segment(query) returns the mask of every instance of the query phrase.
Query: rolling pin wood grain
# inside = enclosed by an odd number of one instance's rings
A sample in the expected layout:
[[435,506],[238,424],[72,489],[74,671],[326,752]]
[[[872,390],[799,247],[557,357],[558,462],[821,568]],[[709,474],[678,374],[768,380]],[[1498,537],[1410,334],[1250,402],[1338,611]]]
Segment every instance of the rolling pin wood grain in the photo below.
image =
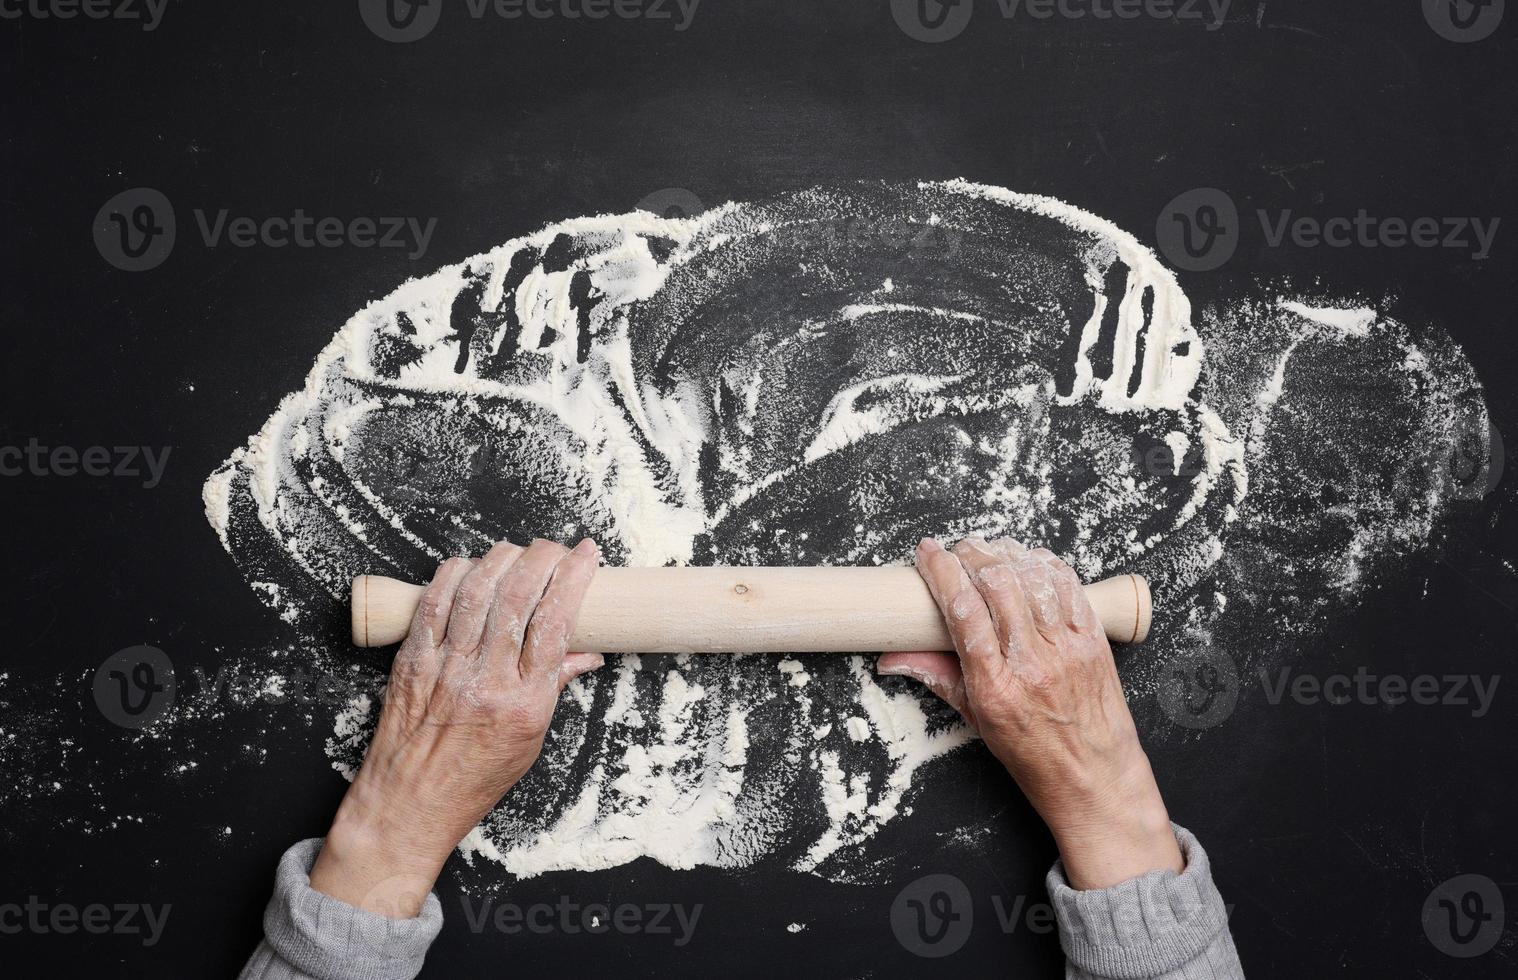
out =
[[[609,653],[757,653],[945,651],[953,649],[943,618],[917,571],[910,567],[721,567],[611,568],[599,568],[583,603],[569,649]],[[405,637],[424,588],[386,577],[364,576],[354,579],[352,595],[352,639],[361,648],[394,644]],[[1084,587],[1109,639],[1118,643],[1139,643],[1148,635],[1152,605],[1146,581],[1137,575],[1124,575]]]

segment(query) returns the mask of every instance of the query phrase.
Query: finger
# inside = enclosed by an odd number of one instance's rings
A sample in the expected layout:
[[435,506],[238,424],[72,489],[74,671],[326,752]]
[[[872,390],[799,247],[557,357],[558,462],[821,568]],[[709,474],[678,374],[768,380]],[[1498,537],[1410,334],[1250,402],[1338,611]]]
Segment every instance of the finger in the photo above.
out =
[[497,584],[523,552],[519,546],[504,541],[494,545],[486,555],[476,563],[462,581],[455,595],[443,645],[444,657],[455,655],[473,656],[477,653],[488,614],[492,605]]
[[990,613],[959,560],[931,538],[924,538],[917,548],[917,567],[944,617],[957,652],[967,672],[993,669],[994,664],[1003,658]]
[[559,670],[558,682],[560,693],[572,680],[605,666],[605,657],[599,653],[572,652],[565,655]]
[[498,584],[482,642],[482,663],[493,672],[499,670],[512,678],[518,678],[521,654],[530,625],[558,562],[567,552],[561,545],[541,539],[533,541]]
[[1025,595],[1037,630],[1046,637],[1052,639],[1064,628],[1064,619],[1051,570],[1039,554],[1048,555],[1043,549],[1038,549],[1011,564]]
[[1046,551],[1039,556],[1049,570],[1054,586],[1062,618],[1071,630],[1084,630],[1095,624],[1097,619],[1078,576],[1073,569],[1056,555]]
[[1033,619],[1027,598],[1012,563],[1002,556],[1011,553],[1008,549],[998,549],[976,539],[968,539],[955,546],[955,554],[969,573],[970,579],[983,598],[991,615],[1004,655],[1010,660],[1017,660],[1029,647],[1033,634]]
[[969,715],[962,670],[958,659],[951,654],[938,652],[894,652],[881,655],[876,664],[876,673],[883,676],[902,676],[909,677],[923,684],[934,694],[968,719]]
[[524,678],[554,678],[559,675],[584,597],[598,566],[599,552],[594,542],[587,537],[567,553],[560,549],[561,556],[553,570],[542,597],[531,617],[521,655],[520,670]]
[[457,590],[474,564],[469,558],[453,557],[448,559],[440,566],[419,602],[407,638],[416,638],[435,648],[444,638]]
[[429,690],[436,679],[439,666],[438,645],[442,642],[458,588],[474,564],[470,559],[455,557],[447,560],[439,568],[420,600],[407,637],[401,646],[392,665],[391,681],[400,690],[411,689]]
[[481,642],[481,662],[491,668],[508,670],[511,677],[516,677],[522,650],[532,618],[558,562],[566,552],[561,545],[541,539],[533,541],[497,584],[494,598],[488,614]]

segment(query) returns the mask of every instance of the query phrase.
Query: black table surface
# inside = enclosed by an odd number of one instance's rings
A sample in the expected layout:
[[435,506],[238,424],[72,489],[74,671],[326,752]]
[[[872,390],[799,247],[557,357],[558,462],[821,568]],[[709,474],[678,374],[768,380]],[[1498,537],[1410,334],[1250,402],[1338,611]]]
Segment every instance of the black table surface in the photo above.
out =
[[[170,904],[162,937],[0,928],[0,975],[233,976],[256,941],[277,855],[294,840],[321,834],[345,785],[322,754],[323,724],[236,708],[154,739],[135,738],[100,715],[89,691],[95,668],[114,651],[144,643],[166,651],[181,675],[214,670],[232,651],[291,641],[237,573],[202,516],[201,481],[303,378],[315,353],[352,312],[403,281],[568,216],[630,210],[654,191],[682,187],[709,205],[854,178],[964,178],[1069,200],[1150,241],[1165,203],[1191,187],[1221,187],[1243,206],[1321,215],[1477,216],[1518,221],[1518,13],[1479,43],[1457,43],[1432,30],[1417,0],[1238,0],[1217,29],[1193,20],[1004,17],[994,0],[976,0],[970,25],[953,40],[926,44],[899,27],[887,0],[701,3],[692,19],[620,18],[479,16],[449,2],[431,35],[406,45],[377,38],[352,2],[170,3],[151,32],[132,19],[58,18],[7,0],[0,24],[4,372],[1,444],[173,446],[162,481],[22,476],[3,479],[8,527],[0,738],[37,747],[0,756],[0,902]],[[1259,679],[1246,676],[1233,717],[1203,733],[1161,728],[1144,733],[1173,815],[1207,844],[1251,976],[1502,976],[1515,970],[1511,907],[1495,949],[1462,959],[1431,940],[1422,913],[1435,888],[1458,874],[1479,875],[1518,907],[1518,726],[1504,685],[1486,716],[1447,706],[1270,705]],[[1041,918],[1001,914],[1047,901],[1042,878],[1055,853],[1050,838],[981,747],[944,764],[887,843],[921,849],[920,873],[954,874],[971,892],[975,928],[952,957],[920,959],[894,939],[889,910],[904,881],[857,886],[778,869],[673,871],[647,860],[595,874],[553,873],[509,886],[510,902],[701,903],[695,935],[471,932],[451,864],[438,886],[448,919],[423,976],[564,975],[1059,976],[1062,953]],[[1505,675],[1518,600],[1512,480],[1459,510],[1444,541],[1300,643],[1301,659],[1351,672]],[[1477,367],[1498,429],[1517,434],[1514,236],[1504,224],[1484,261],[1458,249],[1270,248],[1255,234],[1221,271],[1181,275],[1183,287],[1205,294],[1251,278],[1329,283],[1341,295],[1395,296],[1402,315],[1443,323]],[[202,247],[191,212],[437,217],[429,249]],[[159,268],[133,274],[106,263],[89,230],[102,203],[137,186],[160,189],[178,207],[181,243]],[[989,830],[977,851],[939,852],[935,841],[960,822]],[[52,768],[64,776],[56,793],[36,781]]]

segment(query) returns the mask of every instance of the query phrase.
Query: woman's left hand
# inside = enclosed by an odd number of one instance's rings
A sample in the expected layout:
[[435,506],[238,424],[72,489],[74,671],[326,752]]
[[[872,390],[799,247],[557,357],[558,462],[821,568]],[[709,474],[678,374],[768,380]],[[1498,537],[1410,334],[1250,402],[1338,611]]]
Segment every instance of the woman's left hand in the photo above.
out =
[[525,549],[503,541],[477,562],[451,558],[439,570],[420,602],[410,633],[394,660],[385,702],[364,764],[344,799],[309,878],[314,889],[355,906],[397,918],[415,917],[450,853],[537,759],[560,692],[571,679],[604,664],[601,654],[567,653],[582,600],[599,561],[596,546],[587,538],[572,551],[540,539]]
[[1010,538],[992,542],[971,538],[947,551],[933,539],[924,539],[917,552],[918,568],[944,616],[956,653],[890,653],[879,658],[879,673],[913,676],[962,713],[1009,772],[1055,835],[1070,884],[1080,890],[1102,889],[1155,870],[1183,871],[1185,865],[1164,803],[1126,702],[1110,645],[1074,571],[1045,549],[1029,550]]

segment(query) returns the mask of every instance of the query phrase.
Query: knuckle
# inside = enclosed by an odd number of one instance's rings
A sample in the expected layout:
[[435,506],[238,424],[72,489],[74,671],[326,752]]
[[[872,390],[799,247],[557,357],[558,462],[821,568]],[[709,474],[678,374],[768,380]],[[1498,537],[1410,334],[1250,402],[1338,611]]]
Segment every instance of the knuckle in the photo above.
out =
[[539,594],[530,582],[526,581],[524,577],[515,577],[504,583],[500,591],[502,601],[505,606],[515,612],[529,610],[539,598]]
[[1053,580],[1046,567],[1036,564],[1025,566],[1019,566],[1016,570],[1020,583],[1032,602],[1036,604],[1046,599],[1051,599],[1055,597]]
[[522,548],[506,543],[500,543],[493,547],[482,562],[497,573],[510,567],[518,558],[522,552]]
[[1078,643],[1075,648],[1073,660],[1087,669],[1097,668],[1104,669],[1110,664],[1114,663],[1110,646],[1106,641],[1105,636],[1092,637],[1089,642]]
[[1003,654],[1000,643],[988,637],[977,636],[966,640],[964,648],[966,657],[972,659],[982,659]]
[[418,607],[418,615],[422,621],[430,626],[438,624],[442,617],[442,597],[435,592],[429,591],[423,595]]
[[424,638],[413,630],[401,644],[392,662],[392,672],[417,667],[432,659],[432,644],[430,636]]
[[1015,573],[1007,566],[1003,564],[993,564],[987,566],[976,573],[976,581],[986,590],[999,598],[1005,598],[1011,594],[1016,580]]
[[1020,577],[1036,583],[1049,583],[1052,579],[1051,570],[1045,563],[1029,556],[1016,562],[1015,566]]
[[400,696],[406,696],[414,692],[421,687],[422,671],[419,664],[412,660],[405,660],[399,657],[393,662],[388,680],[390,692]]
[[521,696],[521,691],[500,688],[481,700],[478,709],[482,717],[494,727],[507,730],[537,733],[546,728],[549,720],[535,704]]
[[516,701],[505,690],[494,690],[478,698],[475,710],[485,719],[496,724],[510,723],[518,716],[518,707]]
[[476,579],[464,583],[457,592],[455,600],[456,607],[466,615],[476,614],[484,611],[490,603],[491,596],[488,590],[480,580]]
[[977,608],[983,605],[979,595],[971,589],[963,589],[956,593],[949,603],[949,613],[953,620],[959,623],[966,623],[976,615]]
[[1063,622],[1063,616],[1056,601],[1038,600],[1033,603],[1035,624],[1040,634],[1047,640],[1051,642],[1057,642]]
[[1039,694],[1048,694],[1058,687],[1060,680],[1060,675],[1056,672],[1043,667],[1033,667],[1023,671],[1020,676],[1021,683],[1026,689]]

